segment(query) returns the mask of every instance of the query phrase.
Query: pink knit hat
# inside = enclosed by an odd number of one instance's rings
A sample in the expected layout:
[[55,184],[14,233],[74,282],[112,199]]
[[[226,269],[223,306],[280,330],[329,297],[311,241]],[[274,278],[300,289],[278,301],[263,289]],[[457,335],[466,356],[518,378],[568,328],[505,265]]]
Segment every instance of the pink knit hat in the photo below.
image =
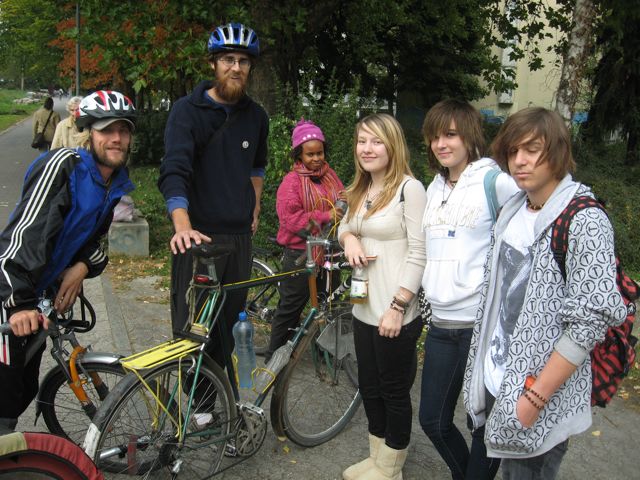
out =
[[314,140],[318,140],[324,143],[325,142],[325,138],[321,129],[311,121],[307,121],[302,117],[293,129],[292,136],[292,149],[294,149],[298,146],[308,141]]

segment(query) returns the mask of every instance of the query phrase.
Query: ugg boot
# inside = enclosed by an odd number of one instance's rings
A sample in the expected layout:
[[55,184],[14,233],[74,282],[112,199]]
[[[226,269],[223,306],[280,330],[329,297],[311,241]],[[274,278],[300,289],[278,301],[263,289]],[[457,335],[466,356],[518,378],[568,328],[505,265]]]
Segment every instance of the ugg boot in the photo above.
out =
[[402,469],[407,457],[408,449],[397,450],[389,447],[383,443],[380,447],[374,468],[368,470],[356,480],[402,480]]
[[374,467],[380,446],[384,443],[384,438],[377,437],[373,435],[369,434],[370,457],[349,467],[343,472],[343,480],[356,480],[357,478],[368,470]]

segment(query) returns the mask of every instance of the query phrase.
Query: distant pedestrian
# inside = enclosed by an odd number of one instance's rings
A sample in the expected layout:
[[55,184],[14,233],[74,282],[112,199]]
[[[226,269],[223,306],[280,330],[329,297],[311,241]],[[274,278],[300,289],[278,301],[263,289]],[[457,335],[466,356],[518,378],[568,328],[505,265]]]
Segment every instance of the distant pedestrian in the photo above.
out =
[[53,111],[54,101],[52,97],[47,97],[44,102],[44,105],[35,112],[33,118],[33,138],[40,132],[44,132],[44,144],[39,149],[44,152],[49,150],[51,146],[57,125],[60,121],[60,115],[56,112]]
[[551,480],[555,478],[568,447],[569,437],[585,431],[592,423],[591,400],[592,380],[590,354],[596,343],[602,340],[608,327],[622,323],[628,311],[616,286],[616,266],[613,228],[606,214],[600,208],[584,208],[573,216],[568,231],[565,280],[551,248],[552,225],[575,196],[593,196],[589,188],[573,181],[570,173],[575,168],[569,132],[558,113],[542,108],[528,108],[510,116],[501,128],[492,145],[493,155],[500,166],[508,171],[522,190],[504,204],[495,227],[495,243],[488,259],[483,295],[474,330],[464,382],[465,406],[477,429],[485,424],[485,441],[488,456],[502,458],[501,468],[503,480]]
[[69,99],[66,106],[69,113],[69,116],[63,120],[57,125],[51,146],[51,149],[65,147],[70,148],[74,148],[78,146],[78,136],[79,132],[76,123],[76,117],[79,105],[82,99],[83,98],[75,96]]

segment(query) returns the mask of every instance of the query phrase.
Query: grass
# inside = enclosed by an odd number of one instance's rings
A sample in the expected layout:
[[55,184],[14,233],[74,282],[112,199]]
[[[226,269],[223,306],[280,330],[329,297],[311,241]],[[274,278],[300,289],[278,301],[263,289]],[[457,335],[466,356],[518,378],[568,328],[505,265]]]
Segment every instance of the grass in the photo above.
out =
[[41,102],[28,105],[18,105],[13,103],[14,99],[22,98],[26,96],[26,92],[18,90],[12,90],[0,89],[0,131],[4,130],[21,120],[28,117],[43,104]]

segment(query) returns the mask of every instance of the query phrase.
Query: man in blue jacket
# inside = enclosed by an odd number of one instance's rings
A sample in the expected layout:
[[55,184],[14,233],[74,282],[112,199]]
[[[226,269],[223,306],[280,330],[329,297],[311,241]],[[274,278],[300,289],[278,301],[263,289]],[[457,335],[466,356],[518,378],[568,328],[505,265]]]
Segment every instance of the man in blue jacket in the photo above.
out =
[[[216,264],[218,278],[224,283],[246,280],[250,277],[251,259],[251,237],[258,226],[264,171],[267,161],[268,118],[265,110],[245,94],[251,69],[259,53],[259,41],[253,30],[241,24],[235,23],[217,27],[208,40],[209,63],[215,74],[215,82],[202,81],[191,94],[178,100],[172,108],[165,130],[165,154],[160,170],[158,185],[167,203],[168,211],[176,231],[170,242],[172,252],[171,307],[174,332],[182,330],[189,316],[185,296],[192,274],[192,260],[189,249],[193,243],[209,242],[234,245],[236,251]],[[246,290],[228,294],[224,314],[227,337],[231,339],[230,330],[246,300]],[[222,364],[220,344],[213,344],[207,351],[218,363]],[[219,341],[219,335],[214,335],[214,342]]]
[[47,329],[49,320],[36,309],[42,295],[53,299],[56,312],[62,313],[72,307],[85,278],[99,275],[106,266],[108,259],[102,249],[100,239],[108,231],[115,207],[121,196],[134,189],[125,167],[129,154],[135,119],[135,109],[130,99],[116,91],[97,91],[83,99],[79,106],[77,126],[84,129],[82,147],[75,149],[55,149],[37,158],[27,170],[21,198],[0,238],[0,323],[10,322],[12,334],[0,335],[0,383],[4,391],[0,398],[0,425],[13,429],[19,416],[24,412],[38,391],[38,375],[44,344],[37,354],[25,364],[26,347],[42,324]]

